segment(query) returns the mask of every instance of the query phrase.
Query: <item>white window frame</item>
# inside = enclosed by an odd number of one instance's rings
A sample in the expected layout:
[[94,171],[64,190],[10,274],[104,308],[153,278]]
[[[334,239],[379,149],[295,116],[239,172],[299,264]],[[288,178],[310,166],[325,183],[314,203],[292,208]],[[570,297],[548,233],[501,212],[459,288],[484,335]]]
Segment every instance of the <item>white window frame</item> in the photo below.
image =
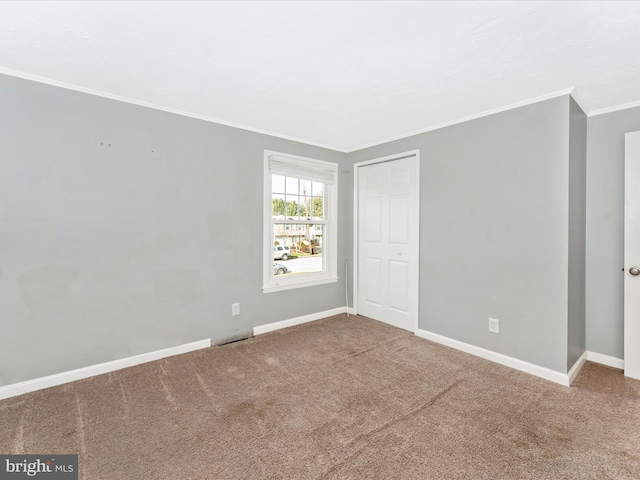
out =
[[[264,150],[264,174],[263,215],[264,219],[263,234],[263,293],[268,293],[298,288],[337,282],[337,209],[338,187],[338,164],[329,162],[266,150]],[[283,223],[283,220],[274,220],[272,216],[272,181],[270,163],[272,159],[282,164],[288,164],[291,168],[292,173],[286,176],[295,177],[295,169],[318,172],[319,175],[327,175],[333,178],[332,184],[325,182],[323,202],[325,210],[324,214],[323,249],[322,253],[323,267],[323,272],[311,272],[299,275],[285,276],[273,276],[274,223]],[[299,224],[305,222],[287,220],[286,223]]]

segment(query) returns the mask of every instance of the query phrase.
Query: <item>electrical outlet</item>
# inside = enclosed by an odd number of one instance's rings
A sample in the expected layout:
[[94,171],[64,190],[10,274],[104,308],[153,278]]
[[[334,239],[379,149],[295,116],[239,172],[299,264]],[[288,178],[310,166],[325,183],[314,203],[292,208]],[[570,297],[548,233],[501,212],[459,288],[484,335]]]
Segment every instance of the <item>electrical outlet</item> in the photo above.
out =
[[489,332],[497,334],[499,334],[499,319],[491,318],[489,318]]
[[232,306],[232,316],[236,316],[240,314],[240,304],[238,303],[233,303]]

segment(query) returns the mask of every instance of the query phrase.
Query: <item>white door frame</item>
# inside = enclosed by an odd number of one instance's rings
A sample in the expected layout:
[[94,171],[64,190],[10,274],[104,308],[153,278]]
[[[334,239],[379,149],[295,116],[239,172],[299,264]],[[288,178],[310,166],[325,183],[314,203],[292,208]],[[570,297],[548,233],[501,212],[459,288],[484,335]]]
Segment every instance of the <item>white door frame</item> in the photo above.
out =
[[624,313],[624,374],[632,378],[640,379],[640,326],[638,294],[640,287],[640,276],[632,276],[630,272],[631,267],[640,267],[640,259],[635,248],[639,231],[637,226],[640,215],[640,206],[638,202],[638,182],[640,175],[640,131],[625,133],[625,181],[624,232],[624,301],[623,305]]
[[353,253],[353,311],[356,315],[358,311],[358,251],[359,199],[359,168],[374,164],[388,162],[413,157],[416,164],[416,174],[418,181],[418,187],[416,192],[418,209],[416,213],[418,225],[418,248],[416,254],[416,259],[417,265],[415,283],[417,291],[414,308],[415,313],[414,328],[414,333],[419,329],[419,269],[420,263],[419,259],[420,231],[419,227],[420,209],[420,149],[409,151],[374,159],[359,162],[354,164],[354,198]]

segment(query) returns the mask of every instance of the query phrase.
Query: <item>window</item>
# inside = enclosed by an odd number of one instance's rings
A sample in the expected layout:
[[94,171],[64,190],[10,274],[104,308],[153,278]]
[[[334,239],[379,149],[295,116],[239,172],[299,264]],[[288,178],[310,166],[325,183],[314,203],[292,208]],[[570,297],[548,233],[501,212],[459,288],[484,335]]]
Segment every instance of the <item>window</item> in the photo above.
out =
[[336,229],[337,193],[337,164],[268,151],[265,151],[264,216],[264,247],[263,292],[270,292],[321,284],[337,281],[337,233]]

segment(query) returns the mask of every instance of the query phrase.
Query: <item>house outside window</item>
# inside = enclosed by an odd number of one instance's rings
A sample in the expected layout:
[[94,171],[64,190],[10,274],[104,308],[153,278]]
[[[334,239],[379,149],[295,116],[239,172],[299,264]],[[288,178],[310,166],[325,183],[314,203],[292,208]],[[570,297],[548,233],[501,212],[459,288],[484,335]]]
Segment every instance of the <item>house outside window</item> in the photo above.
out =
[[[318,160],[269,151],[265,151],[264,214],[264,255],[263,292],[270,292],[328,283],[337,281],[337,217],[337,164]],[[287,247],[287,261],[273,259],[278,247]],[[284,269],[274,263],[284,265]]]

